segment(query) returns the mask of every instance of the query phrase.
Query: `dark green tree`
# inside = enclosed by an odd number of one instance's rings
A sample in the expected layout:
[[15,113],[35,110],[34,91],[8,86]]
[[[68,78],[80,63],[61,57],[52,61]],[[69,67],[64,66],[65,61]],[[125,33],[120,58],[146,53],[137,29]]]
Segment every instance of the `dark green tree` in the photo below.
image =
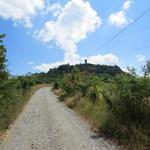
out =
[[146,63],[142,68],[142,70],[144,74],[144,76],[150,77],[150,60],[147,60]]
[[6,55],[6,49],[3,43],[3,40],[5,36],[5,34],[0,34],[0,83],[2,83],[2,81],[6,80],[8,78],[8,74],[6,70],[6,60],[7,62]]
[[0,34],[0,72],[3,72],[4,71],[6,67],[5,62],[7,61],[6,58],[6,49],[4,45],[3,44],[3,39],[5,36],[5,34]]
[[127,69],[130,75],[135,76],[137,76],[136,71],[137,70],[133,67],[129,68],[131,67],[127,67]]

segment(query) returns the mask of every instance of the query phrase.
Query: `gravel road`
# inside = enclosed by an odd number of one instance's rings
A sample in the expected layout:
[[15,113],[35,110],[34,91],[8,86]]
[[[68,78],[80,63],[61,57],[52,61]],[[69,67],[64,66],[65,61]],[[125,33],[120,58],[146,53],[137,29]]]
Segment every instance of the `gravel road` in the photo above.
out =
[[58,102],[57,96],[56,96],[51,92],[51,88],[45,87],[40,89],[34,94],[25,108],[13,125],[12,125],[7,137],[0,145],[0,150],[116,150],[115,146],[109,144],[102,138],[98,138],[95,134],[90,131],[83,121],[71,110],[65,107],[62,103]]

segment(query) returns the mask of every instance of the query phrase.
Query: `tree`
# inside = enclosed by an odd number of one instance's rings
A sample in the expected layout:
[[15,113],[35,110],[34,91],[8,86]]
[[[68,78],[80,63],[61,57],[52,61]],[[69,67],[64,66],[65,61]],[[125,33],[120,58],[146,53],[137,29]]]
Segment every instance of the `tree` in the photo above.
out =
[[142,68],[142,70],[144,74],[144,76],[150,77],[150,60],[147,60],[146,63]]
[[127,67],[127,69],[130,75],[135,76],[136,76],[136,69],[133,67],[129,68],[131,67]]
[[0,34],[0,72],[4,71],[6,66],[5,67],[6,57],[6,49],[3,44],[3,39],[5,36],[5,34]]
[[79,70],[75,67],[74,66],[71,72],[71,77],[73,81],[79,81]]
[[105,84],[103,82],[99,77],[95,76],[91,76],[88,81],[87,88],[87,92],[89,96],[89,98],[90,98],[92,102],[94,102],[99,99],[101,94],[102,94],[103,90],[103,87],[101,87]]
[[2,81],[8,78],[8,74],[6,70],[6,64],[5,64],[7,60],[6,57],[6,49],[4,45],[3,44],[3,39],[5,36],[5,34],[0,34],[0,83],[2,83]]

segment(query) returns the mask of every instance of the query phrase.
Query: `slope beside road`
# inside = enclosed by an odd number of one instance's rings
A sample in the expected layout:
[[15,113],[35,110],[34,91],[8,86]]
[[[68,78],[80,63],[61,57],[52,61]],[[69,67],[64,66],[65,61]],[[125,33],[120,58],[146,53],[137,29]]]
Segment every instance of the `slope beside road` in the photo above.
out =
[[51,91],[51,87],[45,87],[38,90],[31,98],[29,102],[25,107],[24,111],[20,115],[11,128],[8,132],[7,138],[2,141],[0,145],[0,150],[116,150],[117,148],[113,145],[106,142],[103,138],[99,138],[92,132],[88,128],[80,119],[81,118],[77,117],[73,111],[65,107],[62,103],[58,102],[58,98]]

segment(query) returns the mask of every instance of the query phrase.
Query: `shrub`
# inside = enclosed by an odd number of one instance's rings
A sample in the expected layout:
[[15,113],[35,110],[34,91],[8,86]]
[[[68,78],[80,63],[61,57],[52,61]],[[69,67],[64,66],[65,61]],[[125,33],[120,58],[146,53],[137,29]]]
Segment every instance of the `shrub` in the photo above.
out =
[[[108,109],[112,115],[111,119],[111,121],[109,117],[107,121],[105,122],[110,122],[114,125],[111,130],[115,129],[115,133],[113,132],[110,134],[117,136],[118,139],[134,143],[141,141],[142,141],[146,142],[142,144],[147,144],[147,140],[144,140],[149,138],[149,134],[150,128],[149,129],[150,103],[150,79],[145,77],[137,78],[139,77],[120,75],[122,76],[118,76],[115,80],[108,84],[106,89],[103,95],[105,99],[108,106]],[[109,127],[105,130],[107,133],[107,129],[112,127],[111,126],[107,126]]]
[[89,78],[87,86],[87,95],[89,98],[93,103],[98,100],[99,100],[101,93],[102,95],[103,89],[104,84],[100,78],[96,76],[93,76]]

